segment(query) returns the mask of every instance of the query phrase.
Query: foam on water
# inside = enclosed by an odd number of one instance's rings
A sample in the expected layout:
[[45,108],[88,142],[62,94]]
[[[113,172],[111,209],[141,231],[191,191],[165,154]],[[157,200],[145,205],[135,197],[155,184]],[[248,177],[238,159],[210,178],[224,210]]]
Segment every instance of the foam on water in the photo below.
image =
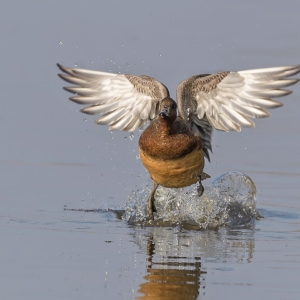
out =
[[128,199],[123,217],[129,224],[138,225],[136,224],[151,226],[172,226],[177,225],[185,227],[203,229],[216,229],[221,226],[238,227],[247,225],[260,215],[256,209],[256,187],[250,177],[242,173],[233,171],[222,175],[213,180],[212,183],[206,186],[203,195],[199,197],[196,186],[182,189],[169,189],[159,186],[155,194],[155,204],[157,209],[154,222],[148,218],[147,201],[151,188],[148,186],[141,190],[136,191],[131,194]]

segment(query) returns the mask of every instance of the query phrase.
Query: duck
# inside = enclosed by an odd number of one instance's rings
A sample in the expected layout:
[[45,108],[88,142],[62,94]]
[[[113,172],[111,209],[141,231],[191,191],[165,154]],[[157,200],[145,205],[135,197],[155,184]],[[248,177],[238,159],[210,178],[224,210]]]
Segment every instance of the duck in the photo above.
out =
[[148,198],[147,204],[149,217],[154,221],[154,213],[157,212],[155,204],[155,192],[159,185],[169,188],[179,188],[189,186],[197,183],[199,196],[203,194],[204,189],[201,181],[211,177],[204,172],[205,158],[209,163],[212,150],[212,138],[213,130],[227,131],[241,131],[242,127],[255,127],[254,118],[270,117],[269,109],[280,107],[282,103],[272,98],[285,96],[293,92],[284,88],[297,83],[299,79],[290,77],[300,72],[300,65],[253,69],[241,71],[224,71],[213,74],[202,74],[189,77],[178,84],[176,92],[177,102],[172,99],[168,89],[164,84],[152,77],[146,75],[118,74],[77,68],[71,68],[56,64],[62,72],[57,75],[74,86],[64,86],[65,90],[76,95],[69,98],[73,102],[86,106],[80,110],[85,114],[98,115],[96,124],[109,126],[109,130],[120,130],[132,132],[149,124],[140,135],[138,146],[141,161],[153,181],[153,187]]

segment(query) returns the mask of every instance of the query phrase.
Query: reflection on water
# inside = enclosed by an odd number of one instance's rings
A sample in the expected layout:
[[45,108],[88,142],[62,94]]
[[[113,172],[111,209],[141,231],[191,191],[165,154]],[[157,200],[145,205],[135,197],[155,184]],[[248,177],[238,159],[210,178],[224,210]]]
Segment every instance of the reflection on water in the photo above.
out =
[[[116,210],[107,208],[97,211],[116,216],[119,219],[124,219],[133,226],[133,240],[139,247],[146,260],[146,268],[143,280],[139,285],[137,299],[201,299],[206,294],[205,283],[212,278],[215,271],[230,272],[234,269],[236,264],[251,263],[254,251],[254,225],[253,221],[258,214],[255,207],[256,201],[255,197],[256,191],[255,185],[247,175],[235,172],[230,172],[215,179],[211,185],[206,187],[206,191],[203,197],[197,196],[196,189],[186,190],[180,190],[160,188],[156,194],[156,204],[158,211],[155,222],[151,224],[147,217],[147,209],[146,204],[149,191],[145,190],[134,193],[129,199],[125,209]],[[219,230],[186,230],[189,229],[204,229],[207,228]],[[96,212],[97,210],[86,210],[86,212]]]
[[139,292],[145,295],[137,298],[138,299],[159,299],[163,298],[168,299],[195,299],[199,293],[200,283],[200,275],[207,273],[201,271],[201,265],[200,258],[195,257],[194,260],[186,257],[167,256],[163,259],[155,254],[155,243],[149,239],[147,248],[147,252],[149,264],[147,268],[147,275],[143,278],[147,281],[141,284],[138,292]]
[[229,172],[215,179],[211,184],[206,186],[203,196],[199,197],[197,187],[191,187],[183,189],[168,189],[160,186],[155,193],[155,202],[157,210],[154,222],[148,218],[147,201],[150,191],[148,187],[142,190],[134,192],[130,195],[126,205],[124,218],[130,224],[136,225],[139,224],[151,226],[170,226],[179,225],[185,228],[194,229],[216,229],[222,226],[232,227],[249,225],[259,214],[256,209],[256,187],[250,177],[242,173],[236,172]]
[[[232,227],[222,227],[217,230],[187,230],[180,226],[166,227],[150,226],[131,226],[132,241],[139,247],[139,252],[146,263],[146,269],[142,271],[144,275],[137,289],[138,294],[136,299],[203,299],[208,290],[206,292],[206,282],[212,282],[215,272],[223,272],[225,279],[228,272],[233,272],[237,264],[244,264],[251,263],[253,257],[255,245],[254,238],[254,223],[249,222],[246,228],[238,226]],[[91,210],[85,209],[86,212],[99,212],[105,215],[105,219],[116,218],[120,220],[124,214],[124,210],[105,209]]]
[[145,282],[140,284],[138,292],[143,295],[137,297],[136,299],[201,299],[201,296],[205,295],[205,278],[211,275],[206,270],[205,264],[213,262],[216,263],[250,263],[254,252],[254,244],[253,229],[246,229],[235,231],[231,231],[224,229],[217,232],[211,231],[202,231],[178,232],[176,228],[148,228],[149,232],[146,242],[144,238],[144,234],[136,232],[135,239],[142,249],[147,252],[147,274],[144,276]]

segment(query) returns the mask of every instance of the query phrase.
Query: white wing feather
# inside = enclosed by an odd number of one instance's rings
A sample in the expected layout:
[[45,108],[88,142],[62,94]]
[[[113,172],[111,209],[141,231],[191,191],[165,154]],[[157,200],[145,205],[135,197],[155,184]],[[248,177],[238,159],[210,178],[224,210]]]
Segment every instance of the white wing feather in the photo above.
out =
[[240,131],[242,127],[253,127],[256,125],[248,118],[258,118],[271,116],[265,109],[274,108],[282,105],[281,103],[272,99],[274,97],[279,97],[287,95],[292,91],[282,89],[299,81],[298,79],[287,79],[285,78],[297,74],[300,70],[300,66],[289,66],[287,67],[281,67],[258,69],[235,72],[223,72],[212,75],[198,77],[194,76],[180,83],[177,89],[177,93],[180,115],[187,115],[186,109],[193,107],[193,101],[196,101],[195,108],[188,114],[196,114],[199,119],[202,119],[205,114],[212,126],[216,129],[227,131],[232,130],[236,130]]
[[299,81],[299,79],[287,79],[287,77],[294,75],[300,72],[300,65],[292,66],[258,69],[235,72],[222,72],[211,75],[199,75],[191,77],[181,82],[177,88],[177,97],[179,113],[184,119],[188,120],[197,127],[200,132],[206,148],[211,150],[211,138],[212,130],[208,130],[208,123],[203,130],[199,130],[200,124],[199,120],[203,119],[210,124],[211,127],[220,130],[227,131],[231,130],[236,131],[240,131],[242,127],[255,127],[254,122],[249,118],[259,118],[271,116],[266,109],[275,108],[283,105],[279,102],[271,98],[288,95],[292,91],[282,89]]
[[63,87],[68,91],[77,94],[69,99],[75,102],[88,106],[82,109],[81,112],[88,114],[101,116],[94,122],[103,125],[110,125],[109,130],[116,130],[133,131],[137,128],[143,126],[146,121],[156,117],[159,103],[160,100],[169,95],[167,88],[162,84],[151,77],[145,76],[140,77],[131,75],[117,74],[74,68],[68,68],[58,65],[58,66],[65,74],[58,74],[62,79],[76,85],[69,87]]

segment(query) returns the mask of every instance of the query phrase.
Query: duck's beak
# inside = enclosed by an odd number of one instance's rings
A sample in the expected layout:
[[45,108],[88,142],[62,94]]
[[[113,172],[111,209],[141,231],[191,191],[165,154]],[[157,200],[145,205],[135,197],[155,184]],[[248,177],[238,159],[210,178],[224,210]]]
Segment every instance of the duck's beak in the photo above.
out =
[[163,108],[159,114],[161,116],[165,117],[169,117],[170,116],[168,108]]

